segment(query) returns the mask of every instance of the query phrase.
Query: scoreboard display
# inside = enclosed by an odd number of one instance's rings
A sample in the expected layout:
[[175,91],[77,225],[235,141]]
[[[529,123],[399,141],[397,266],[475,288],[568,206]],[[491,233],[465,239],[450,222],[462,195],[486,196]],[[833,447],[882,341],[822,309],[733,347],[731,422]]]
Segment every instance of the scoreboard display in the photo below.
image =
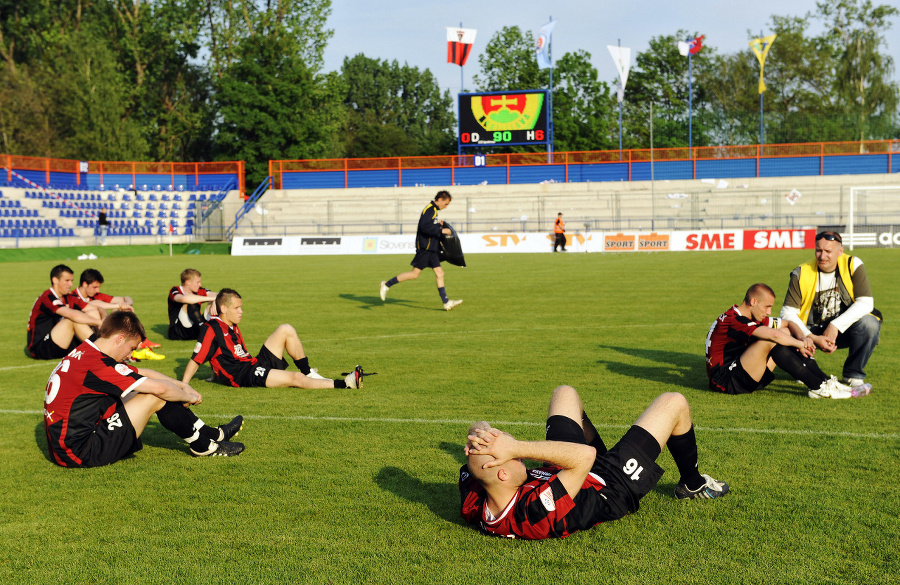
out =
[[483,93],[459,93],[459,147],[497,146],[535,144],[549,144],[548,94],[547,90],[519,90],[514,91]]

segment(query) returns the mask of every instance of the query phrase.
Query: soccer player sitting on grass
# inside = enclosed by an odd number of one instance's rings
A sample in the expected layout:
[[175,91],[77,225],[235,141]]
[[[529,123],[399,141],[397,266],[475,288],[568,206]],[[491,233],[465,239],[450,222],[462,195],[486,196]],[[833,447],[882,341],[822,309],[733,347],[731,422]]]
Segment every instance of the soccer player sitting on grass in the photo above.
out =
[[[488,534],[515,538],[536,539],[565,537],[576,531],[590,528],[601,522],[615,520],[638,510],[640,499],[652,490],[664,472],[654,461],[667,445],[681,476],[674,492],[675,499],[718,498],[729,492],[728,484],[699,473],[697,447],[690,409],[686,399],[679,393],[663,393],[644,411],[616,445],[608,450],[587,415],[578,393],[571,386],[560,386],[554,390],[549,406],[545,441],[520,441],[482,421],[469,427],[465,451],[469,462],[460,469],[461,514],[466,521]],[[545,462],[540,468],[527,469],[522,458]]]
[[[219,383],[236,387],[293,387],[309,389],[320,388],[362,388],[363,371],[359,365],[343,380],[333,380],[325,378],[309,366],[309,362],[295,329],[290,324],[282,324],[268,337],[256,358],[249,354],[238,326],[243,317],[242,298],[235,290],[225,288],[219,292],[215,301],[218,315],[213,317],[202,326],[199,340],[186,367],[182,380],[185,384],[189,383],[201,365],[210,360],[213,371],[213,379]],[[286,351],[300,372],[287,372],[288,363],[283,357]]]
[[805,336],[796,323],[770,317],[775,298],[773,290],[767,284],[757,283],[748,289],[741,304],[734,306],[716,319],[709,330],[706,342],[707,371],[710,389],[728,394],[749,393],[767,386],[774,378],[774,369],[776,365],[807,386],[809,398],[844,399],[868,395],[871,391],[871,384],[862,384],[853,388],[843,385],[833,376],[828,376],[821,370],[813,357],[816,347],[813,338]]
[[37,298],[32,308],[27,329],[27,350],[34,359],[58,359],[66,355],[68,351],[93,334],[93,328],[99,327],[102,320],[98,310],[77,298],[67,296],[72,287],[74,275],[70,267],[60,264],[51,269],[51,287]]
[[[168,338],[172,340],[198,340],[201,325],[212,315],[215,315],[215,308],[213,304],[217,294],[202,287],[201,273],[195,269],[187,268],[181,274],[181,286],[172,287],[169,293],[167,302],[169,321]],[[207,302],[211,303],[204,312],[201,305]]]
[[54,462],[64,467],[94,467],[113,463],[141,449],[140,436],[154,412],[163,426],[185,440],[194,456],[233,456],[243,451],[243,444],[228,441],[242,428],[243,418],[239,416],[221,427],[208,427],[187,406],[201,403],[202,396],[189,386],[153,370],[141,369],[121,363],[145,337],[144,328],[133,312],[118,311],[107,317],[100,326],[99,337],[94,341],[85,341],[62,359],[49,378],[44,399],[44,421],[49,451]]
[[[97,269],[88,268],[81,273],[78,286],[68,295],[70,299],[76,298],[82,302],[97,308],[102,319],[106,317],[108,311],[118,310],[123,311],[133,311],[133,299],[128,296],[112,296],[100,291],[104,279],[102,275]],[[146,338],[133,353],[132,358],[143,360],[161,360],[166,356],[152,352],[152,348],[157,348],[161,345]]]

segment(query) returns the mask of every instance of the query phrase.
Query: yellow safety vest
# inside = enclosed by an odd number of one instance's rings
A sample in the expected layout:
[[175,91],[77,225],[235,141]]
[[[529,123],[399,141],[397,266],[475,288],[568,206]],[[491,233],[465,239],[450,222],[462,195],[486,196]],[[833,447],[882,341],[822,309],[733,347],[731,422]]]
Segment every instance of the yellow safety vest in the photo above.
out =
[[[799,283],[802,299],[799,313],[800,320],[806,323],[811,309],[817,288],[817,284],[819,271],[817,265],[817,260],[814,259],[800,266],[801,272],[800,271]],[[850,263],[853,257],[843,253],[839,258],[836,269],[845,288],[849,294],[852,301],[855,301],[854,289],[852,281],[852,276],[850,272]]]

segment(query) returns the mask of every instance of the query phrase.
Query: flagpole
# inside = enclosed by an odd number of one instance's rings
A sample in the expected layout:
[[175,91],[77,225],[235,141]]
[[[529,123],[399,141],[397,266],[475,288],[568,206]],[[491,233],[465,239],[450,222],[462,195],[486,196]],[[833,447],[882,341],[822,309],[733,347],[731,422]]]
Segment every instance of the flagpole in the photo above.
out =
[[[623,153],[622,154],[623,142],[622,119],[622,101],[624,100],[618,99],[618,111],[619,133],[619,141],[620,161],[622,161]],[[617,38],[617,43],[619,48],[621,48],[621,40]],[[619,84],[622,85],[621,75],[620,73]],[[622,93],[624,93],[624,86],[622,89]]]
[[688,55],[689,61],[689,158],[693,158],[692,155],[692,54],[689,49]]
[[[763,110],[763,98],[764,92],[760,92],[760,145],[764,145],[764,133]],[[760,66],[761,73],[760,74],[760,78],[762,81],[763,69],[763,65],[761,61]],[[763,38],[762,31],[760,33],[760,38]]]
[[[549,123],[550,133],[548,145],[548,163],[552,163],[553,141],[554,124],[553,121],[553,70],[554,70],[552,58],[552,33],[548,41],[548,58],[550,65],[550,82],[549,105],[548,111],[549,113]],[[553,22],[552,15],[549,16],[549,22]]]

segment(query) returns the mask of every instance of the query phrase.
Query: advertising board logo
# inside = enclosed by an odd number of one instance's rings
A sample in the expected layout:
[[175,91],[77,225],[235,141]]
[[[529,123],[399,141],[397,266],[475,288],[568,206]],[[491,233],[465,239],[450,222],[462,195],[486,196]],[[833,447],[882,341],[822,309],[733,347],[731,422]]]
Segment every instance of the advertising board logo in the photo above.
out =
[[635,235],[626,235],[622,233],[619,233],[615,235],[606,235],[604,241],[604,250],[609,251],[635,251]]
[[305,237],[301,239],[300,246],[324,246],[341,245],[341,237]]
[[544,93],[523,93],[515,94],[484,95],[474,98],[471,103],[472,112],[477,122],[487,131],[520,130],[531,130],[535,127],[544,99]]
[[282,238],[244,238],[242,246],[282,246]]
[[743,237],[744,249],[811,249],[815,247],[814,244],[815,230],[762,230],[754,231],[746,230]]
[[378,244],[378,238],[374,237],[365,237],[363,240],[363,252],[376,252]]
[[[592,236],[585,237],[583,234],[579,234],[565,234],[566,244],[567,246],[571,246],[576,243],[582,245],[587,241],[591,241]],[[555,242],[555,234],[552,235],[548,234],[545,238],[552,243]]]
[[501,246],[499,247],[515,246],[526,240],[527,236],[522,236],[521,238],[516,234],[498,234],[496,235],[488,234],[481,237],[487,243],[485,247],[492,247]]
[[658,250],[662,251],[669,250],[670,246],[670,237],[666,234],[658,234],[654,232],[648,235],[638,235],[638,249],[641,251],[649,251]]
[[735,233],[693,233],[687,236],[686,250],[735,250]]

